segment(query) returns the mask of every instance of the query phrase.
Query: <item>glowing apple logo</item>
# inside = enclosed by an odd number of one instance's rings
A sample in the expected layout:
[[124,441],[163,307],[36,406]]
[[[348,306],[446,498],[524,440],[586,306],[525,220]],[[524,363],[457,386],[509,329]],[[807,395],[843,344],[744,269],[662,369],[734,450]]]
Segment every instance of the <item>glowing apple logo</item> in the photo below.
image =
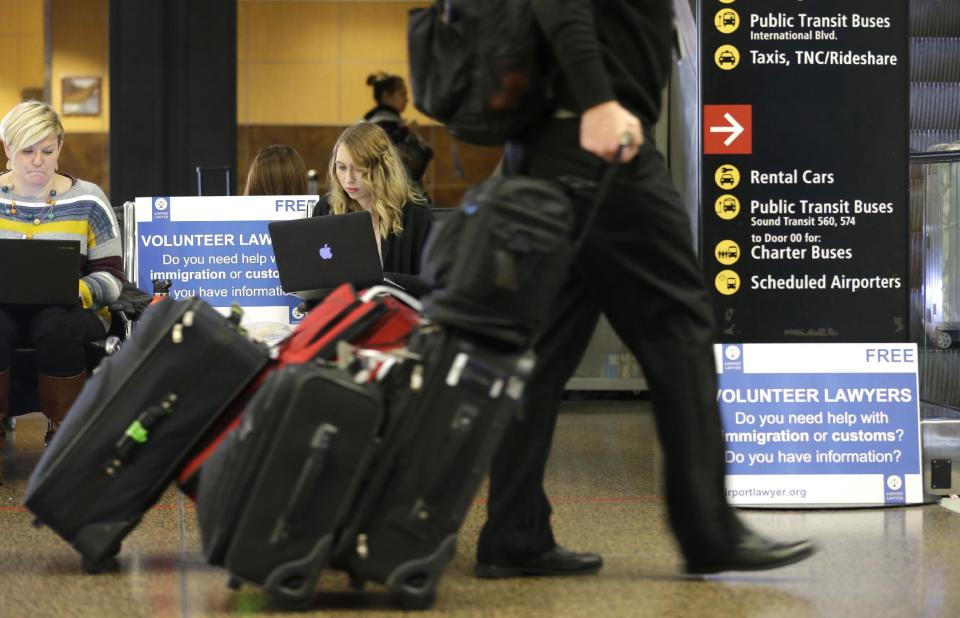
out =
[[319,253],[320,257],[324,260],[328,260],[332,259],[333,255],[332,249],[326,243],[320,248]]

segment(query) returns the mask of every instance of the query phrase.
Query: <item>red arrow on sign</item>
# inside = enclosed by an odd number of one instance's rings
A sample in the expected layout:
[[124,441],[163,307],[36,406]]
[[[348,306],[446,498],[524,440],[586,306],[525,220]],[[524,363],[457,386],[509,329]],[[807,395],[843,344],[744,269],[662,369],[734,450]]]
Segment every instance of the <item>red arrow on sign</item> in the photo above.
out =
[[752,105],[704,105],[704,154],[752,154]]

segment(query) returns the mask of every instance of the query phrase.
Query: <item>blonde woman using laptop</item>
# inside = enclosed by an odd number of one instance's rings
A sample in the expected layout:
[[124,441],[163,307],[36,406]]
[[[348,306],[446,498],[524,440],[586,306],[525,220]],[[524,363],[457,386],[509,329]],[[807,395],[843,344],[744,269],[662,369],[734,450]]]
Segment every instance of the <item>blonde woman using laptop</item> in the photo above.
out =
[[334,215],[363,210],[371,214],[385,278],[397,284],[412,295],[418,296],[430,290],[418,276],[423,247],[433,222],[433,215],[422,196],[413,190],[398,152],[382,128],[373,123],[363,122],[345,129],[336,142],[328,168],[329,193],[322,197],[314,209],[313,216]]
[[[123,278],[120,232],[113,210],[102,190],[93,183],[82,181],[58,171],[58,160],[64,141],[64,131],[59,114],[45,102],[27,101],[14,106],[0,122],[0,135],[7,160],[7,171],[0,175],[0,238],[76,240],[80,245],[81,267],[78,273],[78,303],[74,306],[48,306],[0,304],[0,418],[6,418],[9,408],[10,369],[15,347],[32,347],[36,351],[41,407],[49,422],[43,444],[49,442],[84,383],[87,371],[86,342],[104,338],[109,324],[108,305],[119,297]],[[5,424],[0,424],[0,443],[6,439]],[[7,267],[30,268],[30,264],[16,264]]]

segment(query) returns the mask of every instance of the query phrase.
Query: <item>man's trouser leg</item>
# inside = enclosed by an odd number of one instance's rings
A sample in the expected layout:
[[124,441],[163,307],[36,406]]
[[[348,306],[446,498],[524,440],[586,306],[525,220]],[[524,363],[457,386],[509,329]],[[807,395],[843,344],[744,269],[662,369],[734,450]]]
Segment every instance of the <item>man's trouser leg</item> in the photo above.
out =
[[535,345],[536,366],[524,392],[523,418],[513,420],[507,430],[491,466],[487,521],[478,539],[477,562],[488,563],[517,561],[541,554],[553,548],[555,544],[550,523],[551,508],[543,487],[544,474],[559,408],[566,382],[575,370],[590,340],[598,319],[598,309],[586,294],[580,276],[572,271],[559,295],[547,329]]
[[[712,313],[692,243],[689,221],[663,159],[652,144],[646,143],[636,158],[621,167],[610,193],[597,214],[577,263],[588,293],[641,364],[648,383],[665,460],[667,502],[670,521],[686,558],[691,559],[727,551],[740,531],[737,518],[726,502],[724,490],[725,465],[719,412],[716,403],[716,379],[712,348],[714,333]],[[532,158],[531,174],[546,179],[566,174],[597,179],[606,164],[579,148],[579,127],[577,121],[554,121],[540,137]]]
[[712,312],[693,247],[688,218],[661,156],[651,145],[645,145],[614,187],[591,232],[585,279],[621,340],[634,352],[641,364],[648,384],[665,461],[667,505],[671,524],[687,560],[728,551],[741,531],[738,520],[726,502],[722,431],[716,397],[716,377],[713,353],[714,327]]

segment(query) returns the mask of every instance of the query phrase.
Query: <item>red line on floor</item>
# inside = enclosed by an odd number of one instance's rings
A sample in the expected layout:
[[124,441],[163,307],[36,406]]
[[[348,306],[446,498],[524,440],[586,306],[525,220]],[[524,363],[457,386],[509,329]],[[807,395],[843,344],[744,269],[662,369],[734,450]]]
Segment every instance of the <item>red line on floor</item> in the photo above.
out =
[[[629,504],[642,503],[663,502],[663,496],[635,496],[613,497],[586,497],[582,498],[574,497],[550,497],[550,502],[557,505],[568,504]],[[487,504],[487,500],[479,499],[474,502],[478,505],[483,505]]]

